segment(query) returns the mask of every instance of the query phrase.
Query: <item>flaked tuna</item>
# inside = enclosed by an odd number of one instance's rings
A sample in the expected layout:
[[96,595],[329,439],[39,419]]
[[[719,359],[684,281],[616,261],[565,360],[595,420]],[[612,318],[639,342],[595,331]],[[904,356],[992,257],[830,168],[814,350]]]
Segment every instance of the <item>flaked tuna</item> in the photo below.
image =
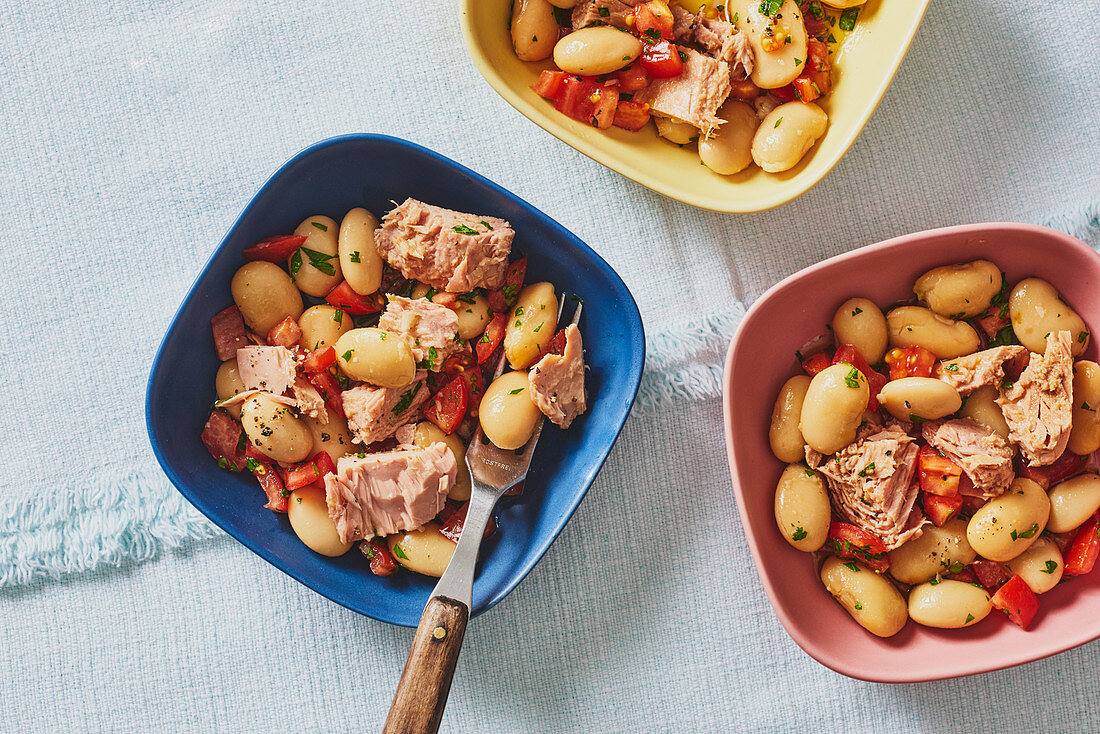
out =
[[698,128],[704,137],[724,122],[717,115],[717,111],[729,95],[731,90],[729,64],[704,55],[693,49],[680,49],[686,59],[683,72],[675,78],[655,80],[635,95],[635,101],[650,104],[652,114],[688,123]]
[[388,304],[378,323],[379,328],[405,336],[417,363],[430,371],[437,371],[441,369],[443,361],[463,345],[456,341],[458,326],[458,317],[454,310],[425,299],[411,299],[390,294]]
[[936,377],[954,387],[960,395],[968,395],[984,385],[999,387],[1004,380],[1004,364],[1021,356],[1027,351],[1024,347],[1015,345],[1005,345],[985,350],[951,360],[940,362],[936,371]]
[[754,55],[747,38],[732,24],[721,18],[709,18],[701,11],[693,24],[691,38],[703,48],[711,56],[730,65],[731,72],[742,78],[749,76],[754,68]]
[[324,399],[316,388],[307,380],[301,377],[297,377],[291,387],[292,392],[299,412],[317,420],[322,423],[328,423],[328,414]]
[[1031,466],[1043,466],[1053,464],[1065,451],[1070,436],[1072,413],[1072,334],[1068,331],[1057,331],[1047,336],[1045,353],[1041,356],[1033,354],[1028,365],[1014,384],[1002,386],[996,401],[1009,428],[1009,440],[1018,446],[1021,453]]
[[514,232],[508,222],[502,219],[459,212],[428,204],[409,198],[385,215],[374,237],[379,254],[406,278],[420,281],[440,290],[456,293],[466,293],[478,287],[492,290],[503,287]]
[[393,436],[399,427],[409,422],[415,415],[420,405],[428,399],[430,391],[424,383],[428,372],[419,370],[411,384],[400,388],[390,388],[361,385],[342,392],[341,398],[349,429],[357,443],[370,444]]
[[236,355],[240,377],[246,388],[270,392],[276,395],[281,395],[294,384],[296,375],[296,365],[294,355],[290,350],[280,346],[250,346],[238,349]]
[[622,0],[583,0],[573,8],[570,18],[570,21],[574,30],[596,25],[610,25],[625,29],[628,25],[627,18],[634,15],[635,11],[632,5]]
[[584,382],[584,367],[582,339],[578,328],[572,324],[565,328],[566,342],[562,355],[548,354],[542,357],[529,372],[530,395],[538,407],[552,422],[563,428],[568,428],[574,419],[586,410],[586,400]]
[[436,516],[444,507],[448,493],[455,483],[458,469],[454,456],[444,443],[438,442],[427,447],[368,454],[361,458],[351,455],[338,459],[336,472],[325,476],[326,498],[329,514],[334,522],[341,541],[348,542],[418,528]]
[[924,423],[921,433],[927,443],[938,450],[962,468],[971,481],[973,489],[968,486],[963,489],[963,493],[987,499],[1003,494],[1015,477],[1012,462],[1014,451],[1004,438],[970,418]]
[[921,534],[928,521],[915,506],[920,486],[912,481],[916,468],[916,460],[919,449],[914,440],[897,425],[890,425],[873,433],[859,436],[854,442],[831,457],[821,457],[818,469],[827,479],[831,501],[836,512],[845,519],[880,538],[888,549],[893,549]]

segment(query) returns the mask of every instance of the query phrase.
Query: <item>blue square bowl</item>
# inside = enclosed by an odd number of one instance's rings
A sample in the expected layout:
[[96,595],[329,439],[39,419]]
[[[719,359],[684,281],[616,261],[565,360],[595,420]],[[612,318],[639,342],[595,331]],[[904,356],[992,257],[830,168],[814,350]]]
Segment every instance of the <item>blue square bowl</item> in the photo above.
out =
[[436,580],[403,571],[385,579],[371,574],[366,560],[355,550],[336,560],[313,553],[296,538],[285,516],[263,509],[264,496],[251,476],[228,473],[217,466],[198,439],[214,398],[213,384],[218,362],[210,333],[210,317],[232,302],[229,287],[232,275],[244,263],[241,249],[265,237],[290,231],[308,215],[325,214],[339,221],[350,208],[364,207],[379,215],[409,196],[444,207],[505,218],[516,230],[514,246],[527,255],[529,278],[553,282],[561,292],[576,294],[586,303],[582,323],[588,366],[589,410],[567,432],[548,425],[540,441],[523,496],[501,500],[495,513],[501,530],[484,544],[473,592],[474,615],[494,606],[525,577],[567,523],[608,455],[636,396],[644,361],[644,333],[637,306],[622,280],[602,258],[569,231],[523,200],[459,164],[416,144],[387,136],[360,134],[327,139],[304,150],[279,169],[250,201],[198,277],[173,320],[154,360],[146,394],[146,419],[153,451],[170,480],[194,506],[253,552],[307,586],[343,606],[381,621],[415,627]]

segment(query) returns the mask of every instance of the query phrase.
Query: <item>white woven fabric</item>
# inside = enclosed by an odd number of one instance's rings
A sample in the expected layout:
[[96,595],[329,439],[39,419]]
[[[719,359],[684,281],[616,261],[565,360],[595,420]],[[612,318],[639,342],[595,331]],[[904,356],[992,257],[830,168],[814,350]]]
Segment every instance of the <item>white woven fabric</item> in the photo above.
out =
[[1100,248],[1100,75],[1096,62],[1100,13],[1075,13],[1070,23],[1044,5],[946,0],[934,4],[894,84],[859,142],[829,177],[801,199],[776,211],[739,217],[702,212],[665,199],[604,169],[538,129],[491,92],[461,47],[457,0],[413,6],[378,2],[291,3],[286,0],[195,0],[185,3],[8,0],[0,6],[0,245],[9,268],[0,287],[0,362],[8,389],[0,413],[6,471],[0,482],[0,652],[7,685],[0,699],[0,729],[18,731],[355,731],[379,728],[412,634],[349,613],[278,573],[195,516],[157,475],[144,433],[143,394],[150,359],[173,312],[203,262],[260,183],[291,154],[320,138],[353,131],[382,132],[412,139],[468,165],[534,203],[600,251],[632,288],[645,317],[651,352],[637,409],[585,503],[543,562],[505,602],[471,626],[444,725],[449,731],[765,731],[788,730],[959,731],[1096,730],[1100,716],[1092,673],[1100,663],[1097,644],[1021,668],[955,682],[889,687],[858,683],[826,670],[802,653],[778,626],[752,569],[729,486],[716,396],[724,347],[746,305],[779,278],[825,257],[905,232],[964,222],[1012,219],[1052,224]]

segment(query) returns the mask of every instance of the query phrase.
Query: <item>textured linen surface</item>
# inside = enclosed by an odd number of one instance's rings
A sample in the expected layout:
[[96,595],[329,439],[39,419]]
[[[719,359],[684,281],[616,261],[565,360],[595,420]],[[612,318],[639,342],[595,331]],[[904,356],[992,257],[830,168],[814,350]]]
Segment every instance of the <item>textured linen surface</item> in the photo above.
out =
[[0,221],[8,270],[0,290],[0,354],[7,390],[0,418],[6,469],[0,482],[0,673],[0,729],[15,731],[357,731],[380,727],[412,634],[347,612],[285,577],[220,533],[185,504],[157,471],[143,431],[143,383],[160,336],[198,270],[258,185],[290,155],[317,139],[348,132],[382,132],[411,139],[464,163],[534,203],[596,248],[622,275],[643,310],[650,350],[642,394],[615,450],[572,522],[524,584],[470,628],[443,727],[451,731],[751,731],[852,729],[874,731],[1088,731],[1100,728],[1094,677],[1100,655],[1097,643],[1028,666],[957,681],[901,686],[870,685],[842,677],[813,662],[781,631],[754,573],[731,496],[717,399],[723,349],[746,305],[781,277],[825,257],[898,234],[956,223],[1010,219],[1051,224],[1100,248],[1099,12],[1051,14],[1047,5],[947,0],[934,3],[894,83],[855,147],[817,188],[780,210],[740,217],[703,212],[662,198],[604,169],[538,129],[496,96],[478,75],[461,45],[457,0],[413,6],[378,2],[199,1],[177,3],[8,0],[0,6]]

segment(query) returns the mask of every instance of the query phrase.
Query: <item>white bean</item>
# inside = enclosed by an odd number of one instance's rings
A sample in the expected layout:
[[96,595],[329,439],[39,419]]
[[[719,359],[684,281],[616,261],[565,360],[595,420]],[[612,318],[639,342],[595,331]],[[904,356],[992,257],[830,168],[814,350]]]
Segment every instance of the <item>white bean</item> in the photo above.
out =
[[[737,18],[736,23],[739,30],[744,33],[752,49],[755,62],[750,78],[755,85],[763,89],[773,89],[787,85],[802,73],[807,56],[808,39],[800,8],[794,0],[785,0],[772,18],[760,12],[764,5],[758,0],[728,0],[728,10]],[[764,50],[765,39],[774,38],[784,40],[788,35],[790,41],[771,51]]]
[[611,73],[631,63],[642,53],[642,42],[631,34],[610,26],[595,26],[577,30],[561,38],[553,48],[554,61],[558,68],[568,73],[583,76],[597,76]]
[[546,0],[515,0],[513,4],[512,18],[510,28],[513,47],[517,57],[524,61],[537,61],[545,59],[551,55],[558,40],[558,25],[553,13],[553,6]]
[[298,324],[302,334],[299,343],[303,348],[311,351],[334,345],[342,335],[351,330],[354,326],[352,316],[328,304],[320,304],[309,308],[299,317]]
[[393,534],[386,538],[387,543],[397,562],[404,567],[415,572],[434,577],[441,577],[455,551],[456,545],[440,532],[438,523],[432,521],[417,529]]
[[276,461],[286,463],[294,463],[302,461],[310,456],[312,449],[312,435],[305,423],[294,415],[288,406],[274,401],[270,393],[258,393],[244,402],[241,414],[242,425],[249,440],[261,453]]
[[729,175],[734,174],[748,167],[753,161],[751,147],[759,122],[755,110],[745,103],[737,100],[727,100],[719,110],[717,116],[726,122],[708,137],[700,139],[698,147],[700,159],[709,168],[720,175]]
[[993,263],[986,260],[978,260],[971,262],[937,267],[927,272],[917,279],[913,289],[918,298],[927,304],[932,311],[945,317],[960,318],[976,316],[988,308],[993,298],[1001,290],[1002,276],[999,268]]
[[411,350],[406,339],[400,335],[373,327],[353,329],[340,336],[335,345],[338,366],[351,378],[386,388],[398,388],[409,384],[415,376],[416,366]]
[[352,547],[353,542],[340,541],[335,525],[328,512],[325,491],[314,486],[305,486],[290,493],[287,510],[289,523],[294,532],[305,545],[319,554],[330,557],[336,557],[344,554]]
[[1039,537],[1032,546],[1007,564],[1012,573],[1021,577],[1034,593],[1041,594],[1053,589],[1062,578],[1064,567],[1063,556],[1057,545],[1047,537]]
[[1086,456],[1100,449],[1100,365],[1093,361],[1081,360],[1074,364],[1072,389],[1073,405],[1071,429],[1067,450],[1077,455]]
[[1071,352],[1075,356],[1082,354],[1089,345],[1090,332],[1081,317],[1061,299],[1060,293],[1049,283],[1039,278],[1029,278],[1019,282],[1012,291],[1009,298],[1009,314],[1014,333],[1021,344],[1034,353],[1043,354],[1046,348],[1046,336],[1052,332],[1069,331],[1072,337]]
[[778,483],[774,500],[774,515],[780,532],[788,543],[797,549],[806,552],[812,552],[821,548],[827,540],[831,517],[831,512],[828,494],[822,477],[803,464],[791,464],[784,471]]
[[921,535],[888,552],[890,561],[889,572],[894,578],[905,584],[915,584],[927,581],[939,574],[945,574],[956,568],[970,564],[978,556],[967,540],[967,522],[956,518],[950,520],[942,527],[930,526],[925,528]]
[[542,414],[531,398],[528,375],[525,371],[515,371],[502,374],[487,387],[479,408],[479,420],[485,436],[501,449],[511,450],[523,447],[530,438]]
[[828,123],[828,117],[822,109],[815,104],[795,101],[781,105],[768,114],[757,129],[752,144],[752,157],[761,169],[768,172],[779,172],[789,170],[799,163],[803,157],[824,133]]
[[[216,375],[215,387],[218,400],[225,400],[243,391],[245,386],[240,376],[236,357],[221,364]],[[241,405],[228,406],[226,409],[235,419],[240,420],[241,412]]]
[[418,447],[425,448],[437,442],[445,443],[455,459],[458,469],[456,480],[448,494],[449,498],[458,502],[464,502],[470,499],[472,486],[470,473],[465,458],[467,446],[458,435],[445,433],[433,423],[429,421],[423,421],[416,425],[413,443]]
[[850,298],[837,309],[832,320],[832,328],[837,345],[852,345],[870,366],[882,361],[888,342],[887,325],[885,317],[876,304],[865,298]]
[[908,603],[909,616],[916,622],[925,626],[946,629],[958,629],[976,624],[986,617],[992,609],[991,599],[985,589],[960,581],[946,579],[935,582],[924,583],[914,587],[910,592]]
[[[308,237],[289,259],[289,267],[293,271],[296,262],[300,262],[300,267],[293,275],[294,283],[302,292],[315,297],[324,297],[343,280],[338,253],[338,224],[327,216],[311,216],[302,222],[295,230],[294,235],[304,235]],[[306,250],[310,250],[317,254],[311,256]]]
[[1050,512],[1050,503],[1046,494],[1039,485],[1028,479],[1017,477],[1005,493],[991,500],[975,512],[967,527],[967,538],[972,548],[986,559],[1004,562],[1017,557],[1035,542],[1046,526]]
[[1063,481],[1049,491],[1050,513],[1047,529],[1055,533],[1069,532],[1076,529],[1100,509],[1100,475],[1090,472]]
[[890,637],[902,630],[908,618],[907,604],[899,591],[883,576],[858,563],[842,561],[834,556],[829,556],[824,562],[821,569],[821,579],[826,589],[859,624],[878,637]]
[[823,454],[830,455],[851,443],[854,439],[869,399],[869,390],[865,376],[852,366],[843,363],[829,366],[812,378],[803,403],[800,421],[800,430],[808,446]]
[[346,214],[340,226],[338,242],[339,259],[342,273],[349,286],[357,293],[367,295],[376,292],[380,286],[383,272],[383,260],[377,251],[374,236],[378,226],[378,221],[372,213],[362,208],[354,208]]
[[959,412],[960,416],[970,418],[983,425],[1007,440],[1009,433],[1009,428],[1004,418],[999,405],[995,401],[999,394],[997,387],[988,385],[977,389],[968,397]]
[[231,282],[231,294],[248,327],[262,337],[266,337],[271,328],[288,316],[296,319],[302,314],[303,306],[301,294],[285,271],[274,263],[263,261],[255,261],[244,264],[234,275]]
[[950,415],[959,410],[962,404],[961,396],[952,386],[935,378],[919,377],[908,377],[887,382],[881,389],[878,396],[879,403],[900,420],[911,421],[915,418],[923,420],[933,420]]
[[553,284],[546,282],[530,284],[520,292],[517,303],[509,317],[503,341],[505,353],[513,369],[521,370],[531,366],[545,349],[555,333],[558,316],[558,302]]
[[654,115],[653,119],[657,128],[658,135],[677,145],[686,145],[699,139],[700,131],[696,127],[688,123]]
[[811,379],[805,375],[796,375],[787,380],[781,389],[774,406],[769,429],[769,442],[774,455],[785,463],[797,463],[805,457],[805,444],[800,427],[802,407]]
[[964,321],[954,321],[943,317],[926,308],[914,306],[901,306],[890,311],[886,316],[890,346],[901,347],[920,346],[929,350],[939,359],[951,359],[976,352],[980,347],[980,340],[976,331]]

